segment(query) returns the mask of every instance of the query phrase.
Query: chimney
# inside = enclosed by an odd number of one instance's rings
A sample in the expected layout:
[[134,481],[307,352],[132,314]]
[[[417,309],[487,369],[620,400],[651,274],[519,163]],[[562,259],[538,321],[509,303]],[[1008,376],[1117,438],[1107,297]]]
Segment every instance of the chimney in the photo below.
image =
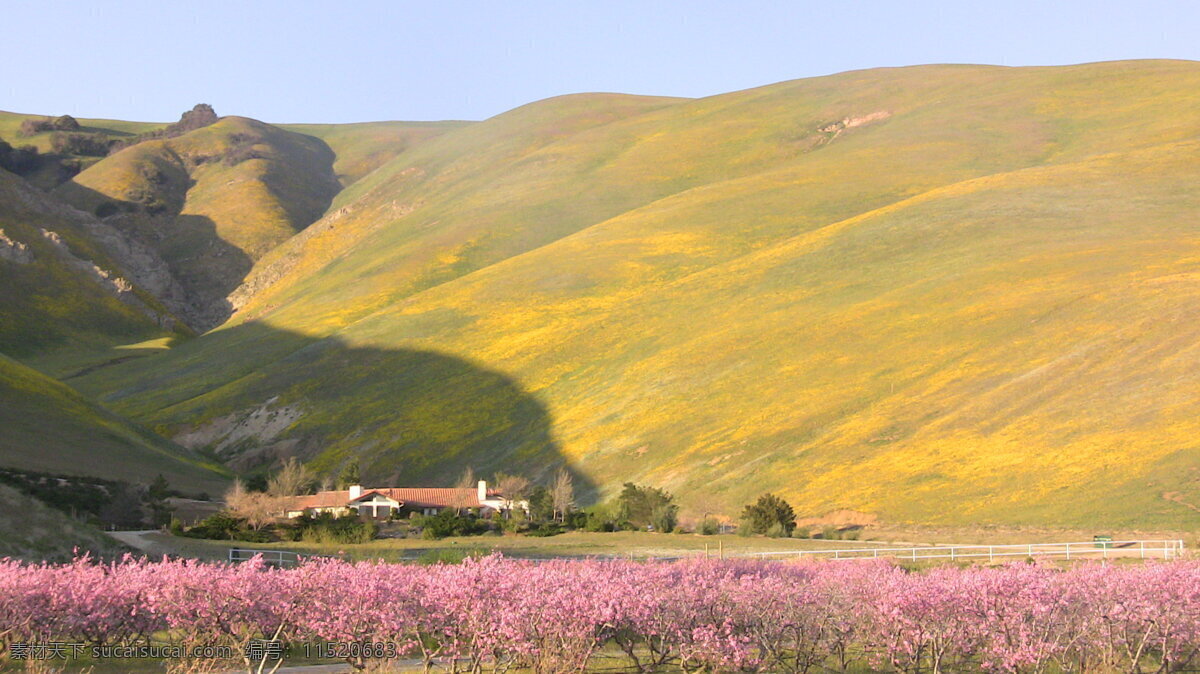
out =
[[349,485],[349,500],[354,500],[358,498],[362,495],[362,489],[361,485]]
[[487,500],[487,485],[485,480],[479,480],[477,486],[477,495],[478,499],[481,504]]

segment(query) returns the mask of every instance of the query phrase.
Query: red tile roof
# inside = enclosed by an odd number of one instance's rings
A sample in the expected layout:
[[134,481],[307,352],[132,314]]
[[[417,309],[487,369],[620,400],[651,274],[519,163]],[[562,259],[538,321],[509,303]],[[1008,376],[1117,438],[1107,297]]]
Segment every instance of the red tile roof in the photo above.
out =
[[476,508],[481,506],[476,489],[446,488],[380,488],[378,489],[364,490],[364,497],[372,493],[378,493],[411,508],[442,508],[446,507],[469,508]]
[[321,508],[344,507],[349,503],[349,490],[335,490],[333,491],[323,491],[316,494],[293,497],[285,510],[295,511],[313,508]]
[[[377,493],[411,508],[477,508],[483,505],[479,502],[477,488],[380,488],[372,489],[364,488],[358,501]],[[316,494],[294,497],[287,507],[286,511],[295,511],[316,508],[326,508],[345,507],[351,502],[349,490],[320,491]],[[487,494],[488,498],[499,498],[499,491],[489,489]]]

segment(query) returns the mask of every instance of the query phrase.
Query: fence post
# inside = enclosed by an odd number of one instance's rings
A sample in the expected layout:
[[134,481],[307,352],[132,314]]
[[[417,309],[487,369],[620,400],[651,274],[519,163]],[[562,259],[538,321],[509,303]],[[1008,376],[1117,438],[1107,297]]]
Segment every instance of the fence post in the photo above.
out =
[[1141,559],[1145,559],[1145,541],[1140,541],[1140,557]]
[[994,563],[994,548],[993,546],[989,546],[989,563]]
[[1065,552],[1066,554],[1066,559],[1070,561],[1070,543],[1067,543]]

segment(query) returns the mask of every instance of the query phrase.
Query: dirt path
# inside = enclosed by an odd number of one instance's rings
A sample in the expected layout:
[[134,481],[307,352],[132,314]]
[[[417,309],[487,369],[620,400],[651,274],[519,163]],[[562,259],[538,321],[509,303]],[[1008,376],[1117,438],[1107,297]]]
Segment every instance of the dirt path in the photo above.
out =
[[174,551],[147,538],[147,534],[156,534],[158,530],[141,530],[137,531],[110,531],[105,533],[116,540],[145,554],[149,557],[160,557],[166,554],[173,554]]

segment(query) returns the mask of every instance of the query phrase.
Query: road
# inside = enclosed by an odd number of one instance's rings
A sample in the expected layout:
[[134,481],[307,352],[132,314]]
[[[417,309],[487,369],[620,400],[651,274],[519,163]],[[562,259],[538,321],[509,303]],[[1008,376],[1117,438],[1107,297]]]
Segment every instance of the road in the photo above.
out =
[[120,542],[143,553],[152,558],[160,557],[166,554],[172,554],[171,550],[151,540],[147,539],[145,535],[158,533],[158,530],[139,530],[137,531],[110,531],[105,533]]

